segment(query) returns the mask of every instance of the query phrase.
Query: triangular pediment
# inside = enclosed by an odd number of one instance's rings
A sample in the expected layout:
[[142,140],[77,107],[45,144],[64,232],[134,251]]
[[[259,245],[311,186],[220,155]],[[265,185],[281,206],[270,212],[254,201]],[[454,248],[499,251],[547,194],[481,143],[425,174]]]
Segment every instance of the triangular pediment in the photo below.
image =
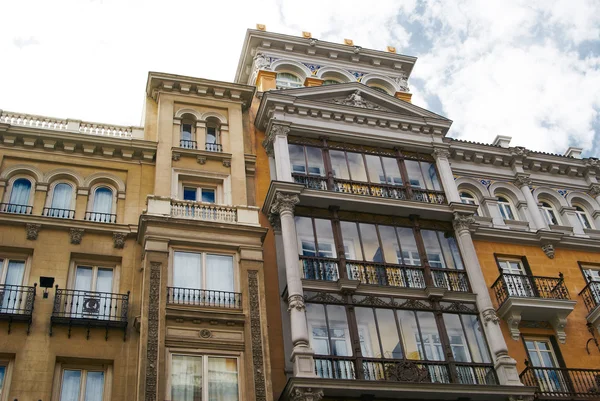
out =
[[355,82],[349,83],[322,86],[305,87],[268,92],[275,94],[282,95],[313,102],[318,102],[323,103],[323,107],[339,106],[391,113],[414,117],[424,117],[433,119],[451,121],[442,116],[390,95],[386,94],[360,83]]

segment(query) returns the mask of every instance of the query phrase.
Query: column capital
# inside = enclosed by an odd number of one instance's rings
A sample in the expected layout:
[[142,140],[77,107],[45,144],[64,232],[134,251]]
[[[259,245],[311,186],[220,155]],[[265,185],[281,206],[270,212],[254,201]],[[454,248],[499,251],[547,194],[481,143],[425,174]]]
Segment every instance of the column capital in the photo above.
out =
[[455,212],[454,215],[453,225],[455,230],[458,232],[466,230],[468,231],[471,225],[476,223],[476,222],[475,218],[471,215],[466,215],[460,214]]
[[262,143],[262,144],[266,151],[269,156],[273,156],[274,152],[273,149],[273,145],[276,136],[287,136],[291,129],[290,129],[289,125],[279,123],[275,122],[271,122],[266,133],[265,138]]
[[281,192],[277,192],[271,206],[270,212],[276,214],[280,214],[280,215],[284,212],[288,212],[293,213],[294,211],[295,205],[299,203],[299,196],[296,194],[290,194]]
[[514,184],[520,188],[524,186],[530,186],[532,183],[530,176],[526,174],[520,173],[515,177]]
[[447,159],[450,157],[450,153],[449,148],[435,147],[433,151],[434,158],[437,160],[438,159]]
[[500,321],[499,317],[497,315],[496,311],[493,309],[487,309],[482,312],[483,321],[486,326],[491,323],[492,324],[498,325]]

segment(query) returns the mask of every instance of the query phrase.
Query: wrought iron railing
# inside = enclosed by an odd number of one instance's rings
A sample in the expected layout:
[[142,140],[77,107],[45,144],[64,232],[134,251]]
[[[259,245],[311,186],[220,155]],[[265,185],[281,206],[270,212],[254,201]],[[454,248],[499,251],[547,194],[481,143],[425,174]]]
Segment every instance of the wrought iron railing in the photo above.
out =
[[29,325],[27,330],[27,334],[31,325],[37,284],[35,283],[33,287],[27,286],[0,284],[0,319],[9,321],[8,331],[10,334],[12,321],[28,321]]
[[98,222],[105,223],[116,223],[117,219],[117,215],[115,214],[103,213],[95,212],[91,211],[93,212],[86,212],[85,215],[84,219],[88,221]]
[[28,205],[15,204],[7,203],[0,203],[0,212],[8,213],[23,214],[32,214],[33,207]]
[[562,273],[559,274],[559,278],[527,275],[511,274],[501,273],[492,286],[499,305],[501,305],[510,297],[540,298],[553,299],[562,299],[566,300],[570,299],[567,287],[565,286]]
[[600,305],[600,281],[590,281],[579,294],[583,299],[585,305],[588,311],[591,312]]
[[346,264],[347,275],[349,279],[359,280],[362,284],[370,284],[386,286],[413,288],[425,288],[425,281],[423,268],[419,267],[386,264],[380,263],[357,261],[348,261],[347,259]]
[[337,281],[339,278],[338,261],[337,259],[321,257],[300,256],[300,262],[304,279],[324,281]]
[[75,216],[75,210],[66,209],[52,208],[44,207],[42,214],[44,216],[58,218],[73,219]]
[[215,152],[221,152],[223,151],[222,146],[222,144],[214,143],[205,143],[205,149],[206,151]]
[[356,379],[380,381],[421,383],[451,383],[485,385],[495,385],[499,384],[493,365],[487,364],[446,362],[442,361],[422,361],[389,359],[359,358],[332,356],[318,356],[314,357],[315,365],[315,373],[319,378],[351,380]]
[[414,188],[410,188],[412,193],[410,199],[414,201],[436,204],[446,204],[447,202],[445,194],[443,191],[431,190],[419,188]]
[[305,186],[305,187],[309,189],[326,190],[328,189],[326,177],[315,175],[308,175],[304,174],[292,173],[292,177],[295,183],[301,184]]
[[167,287],[167,304],[188,305],[209,307],[230,308],[237,309],[242,308],[242,297],[241,293],[223,291],[185,288],[175,287]]
[[197,149],[197,141],[180,139],[180,146],[181,148],[192,149]]
[[78,290],[61,289],[56,285],[54,304],[52,314],[52,318],[63,318],[75,320],[79,319],[84,320],[92,320],[102,322],[108,322],[127,323],[127,319],[129,298],[129,292],[125,294]]
[[537,396],[547,398],[592,399],[600,399],[600,369],[549,368],[533,367],[526,361],[526,367],[520,375],[520,378],[524,385],[537,387]]
[[466,272],[463,270],[459,270],[439,268],[430,268],[434,287],[439,288],[445,288],[450,291],[465,292],[470,292],[470,287]]

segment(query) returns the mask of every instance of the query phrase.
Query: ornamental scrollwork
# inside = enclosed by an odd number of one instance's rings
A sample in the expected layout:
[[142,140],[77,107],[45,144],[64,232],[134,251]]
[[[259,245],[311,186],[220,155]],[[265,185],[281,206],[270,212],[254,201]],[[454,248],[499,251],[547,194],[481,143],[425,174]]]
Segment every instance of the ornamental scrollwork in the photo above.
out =
[[125,240],[128,234],[124,233],[116,232],[114,233],[113,234],[113,238],[114,248],[119,249],[123,249],[125,245]]
[[262,143],[262,144],[266,151],[269,156],[274,156],[273,145],[276,136],[287,136],[291,130],[289,126],[275,123],[272,123],[269,130],[266,134],[265,138]]
[[305,305],[303,296],[299,295],[293,295],[288,298],[288,311],[289,313],[292,309],[296,309],[297,311],[301,311],[305,310]]
[[271,68],[271,59],[263,54],[264,53],[257,53],[254,58],[254,68],[257,70],[270,70]]
[[248,270],[248,288],[249,298],[250,320],[250,329],[252,351],[255,401],[266,401],[267,397],[264,370],[263,348],[262,339],[258,281],[258,270]]
[[279,214],[269,213],[268,218],[270,224],[274,231],[281,232],[281,223]]
[[484,323],[487,327],[488,323],[490,323],[498,325],[500,321],[499,317],[497,315],[495,310],[493,309],[488,309],[482,312],[482,314]]
[[294,388],[290,395],[290,401],[319,401],[323,398],[324,394],[322,390],[318,389],[306,388]]
[[600,195],[600,184],[592,184],[589,189],[588,192],[591,196],[596,197]]
[[466,215],[460,214],[455,212],[454,215],[453,225],[455,230],[458,231],[469,230],[469,229],[471,225],[476,223],[476,222],[475,218],[471,215]]
[[70,243],[76,245],[82,244],[81,243],[84,232],[84,229],[76,228],[71,228],[69,231],[70,239]]
[[532,185],[532,181],[530,177],[528,175],[522,174],[518,174],[514,181],[514,184],[519,187],[528,186]]
[[405,361],[391,364],[385,364],[385,372],[388,379],[392,381],[405,382],[418,383],[431,382],[429,371],[426,366],[421,366],[421,367],[414,362],[406,360]]
[[271,206],[271,213],[280,214],[284,212],[288,212],[293,213],[294,211],[295,205],[299,203],[299,199],[298,195],[294,194],[288,194],[280,192],[277,192],[274,200]]
[[26,224],[26,231],[27,239],[30,240],[35,240],[38,238],[39,230],[41,229],[41,225],[39,224],[33,224],[30,223]]

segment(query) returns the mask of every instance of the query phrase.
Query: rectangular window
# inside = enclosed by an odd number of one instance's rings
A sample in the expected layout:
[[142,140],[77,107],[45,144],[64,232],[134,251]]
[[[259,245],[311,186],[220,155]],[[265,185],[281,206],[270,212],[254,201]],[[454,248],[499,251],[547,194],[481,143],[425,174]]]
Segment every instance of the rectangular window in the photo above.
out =
[[401,359],[403,355],[399,334],[393,311],[388,309],[356,308],[355,311],[362,353],[364,357]]
[[172,280],[173,286],[182,289],[199,289],[232,292],[234,291],[234,280],[233,257],[228,255],[221,255],[206,253],[195,253],[191,252],[175,251],[173,258],[173,265]]
[[239,400],[238,367],[238,358],[218,356],[171,354],[170,395],[170,401],[199,401],[203,400],[235,401]]
[[503,280],[506,285],[509,296],[528,297],[535,297],[535,285],[531,277],[527,275],[526,269],[522,259],[520,258],[497,258],[498,264],[502,272]]
[[557,356],[557,350],[554,349],[552,342],[549,338],[531,338],[525,337],[524,341],[531,365],[542,393],[565,393],[569,392],[569,383],[570,379],[564,375],[562,370],[558,369],[561,367]]
[[24,283],[24,279],[26,263],[25,259],[15,258],[4,258],[0,256],[0,312],[9,313],[17,313],[23,309],[23,299],[25,296],[21,287]]
[[345,308],[343,306],[335,305],[306,304],[306,308],[307,320],[309,328],[309,335],[311,345],[316,355],[352,356],[350,336]]
[[321,176],[325,176],[325,170],[322,151],[320,148],[308,146],[290,144],[288,147],[290,156],[290,160],[292,169],[292,173],[305,174]]
[[69,369],[64,368],[62,371],[60,394],[60,401],[104,401],[105,370]]
[[215,189],[209,188],[194,187],[188,186],[183,186],[183,199],[190,201],[200,201],[204,203],[215,203],[216,199],[215,193]]

